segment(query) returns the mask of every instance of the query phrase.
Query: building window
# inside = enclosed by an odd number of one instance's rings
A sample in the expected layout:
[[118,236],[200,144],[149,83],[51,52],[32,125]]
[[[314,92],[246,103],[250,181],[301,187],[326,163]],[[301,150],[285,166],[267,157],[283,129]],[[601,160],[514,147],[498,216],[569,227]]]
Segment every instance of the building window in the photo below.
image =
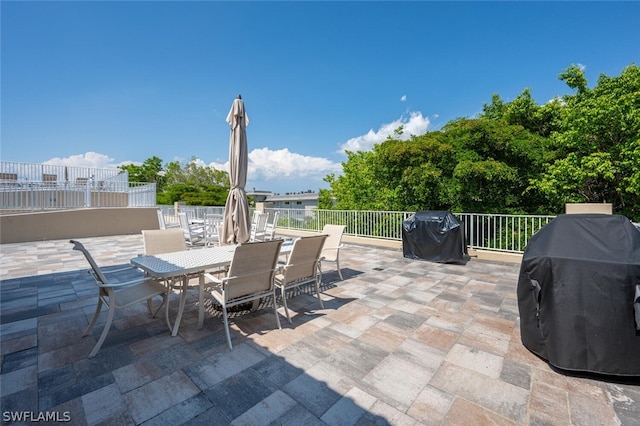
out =
[[297,201],[296,203],[297,205],[301,205],[303,203],[301,201]]

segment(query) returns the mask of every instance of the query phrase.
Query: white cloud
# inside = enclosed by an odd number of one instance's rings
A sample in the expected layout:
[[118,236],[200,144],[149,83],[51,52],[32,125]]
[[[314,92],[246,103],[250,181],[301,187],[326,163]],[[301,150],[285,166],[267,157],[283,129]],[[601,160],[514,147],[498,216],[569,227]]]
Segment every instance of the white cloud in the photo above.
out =
[[56,157],[41,163],[48,165],[60,165],[77,167],[98,168],[102,169],[107,168],[116,168],[121,165],[132,164],[139,165],[143,163],[129,161],[125,161],[120,163],[113,163],[114,159],[106,155],[94,152],[87,152],[83,154],[72,155],[65,158]]
[[[342,171],[342,164],[323,157],[307,156],[292,152],[287,149],[273,150],[266,147],[252,150],[249,155],[247,187],[256,187],[260,189],[274,189],[282,185],[290,187],[284,190],[316,189],[320,186],[326,186],[322,179],[329,174],[341,175]],[[421,112],[411,112],[408,116],[404,115],[395,121],[381,125],[377,131],[371,129],[367,134],[350,139],[340,147],[340,154],[346,150],[355,151],[364,151],[369,150],[377,143],[383,142],[388,136],[392,136],[398,127],[403,126],[404,132],[399,138],[406,141],[412,135],[420,135],[425,134],[430,124],[429,117],[423,117]],[[55,157],[42,164],[61,165],[95,168],[115,168],[120,165],[132,164],[141,165],[140,162],[125,161],[115,164],[114,159],[106,155],[94,152],[89,152],[82,154],[74,155],[64,158]],[[222,163],[218,160],[208,163],[198,158],[193,161],[200,166],[209,166],[220,170],[229,171],[229,162]]]
[[[249,153],[249,161],[248,180],[258,185],[263,185],[261,182],[293,181],[297,183],[301,181],[321,182],[326,175],[332,173],[340,173],[342,169],[340,164],[325,158],[308,156],[290,152],[288,149],[274,150],[267,148],[255,149]],[[142,165],[138,162],[126,161],[116,164],[112,158],[106,155],[94,152],[88,152],[83,154],[72,155],[65,158],[56,157],[46,161],[43,164],[93,168],[115,168],[119,165],[131,164]],[[207,163],[201,159],[197,158],[192,161],[200,167],[208,166],[225,171],[229,171],[229,163],[212,162]]]
[[399,99],[403,102],[405,102],[407,100],[407,96],[405,95],[404,95]]
[[430,124],[429,117],[423,117],[421,112],[411,112],[409,117],[403,116],[392,122],[381,125],[377,132],[371,128],[367,134],[355,137],[350,139],[340,147],[339,152],[344,153],[345,149],[353,152],[362,151],[368,151],[376,144],[384,142],[388,136],[395,136],[393,131],[403,125],[403,134],[398,138],[401,140],[408,140],[413,135],[417,136],[425,134]]
[[[266,147],[252,150],[249,154],[248,175],[247,179],[250,181],[273,181],[307,179],[315,180],[320,179],[330,173],[339,173],[342,169],[340,163],[336,163],[328,159],[320,157],[305,156],[297,153],[290,152],[287,148],[278,150],[272,150]],[[209,166],[219,169],[229,171],[229,163],[210,162]]]
[[546,104],[551,104],[556,103],[561,106],[566,106],[566,101],[562,98],[556,95],[555,97],[551,99],[546,102]]
[[[201,167],[206,167],[207,165],[204,161],[198,158],[191,160],[190,163],[194,163],[196,166]],[[211,164],[208,165],[211,166]]]

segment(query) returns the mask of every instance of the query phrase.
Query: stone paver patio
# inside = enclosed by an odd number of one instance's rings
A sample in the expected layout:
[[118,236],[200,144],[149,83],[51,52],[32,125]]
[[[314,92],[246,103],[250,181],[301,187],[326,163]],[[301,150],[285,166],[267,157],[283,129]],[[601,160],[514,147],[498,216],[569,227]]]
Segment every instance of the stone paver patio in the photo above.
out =
[[[208,302],[204,328],[197,330],[197,294],[190,294],[179,335],[172,338],[162,319],[148,317],[144,303],[118,313],[108,338],[96,358],[86,358],[102,330],[103,316],[89,337],[80,338],[97,304],[97,291],[83,258],[66,240],[0,245],[0,306],[1,400],[3,423],[25,424],[24,418],[68,420],[75,425],[117,424],[122,425],[210,424],[259,425],[265,424],[396,425],[640,425],[640,380],[599,377],[578,377],[559,372],[524,348],[520,339],[516,293],[519,265],[472,260],[465,265],[441,264],[404,259],[401,251],[349,244],[341,253],[344,281],[339,281],[335,270],[325,271],[323,291],[324,310],[311,293],[304,292],[289,299],[294,322],[291,326],[282,315],[282,329],[278,331],[271,306],[264,304],[255,312],[237,313],[231,321],[234,351],[228,351],[221,316]],[[130,258],[142,252],[141,235],[81,239],[102,267],[127,264]],[[177,308],[177,294],[172,295],[172,315]]]

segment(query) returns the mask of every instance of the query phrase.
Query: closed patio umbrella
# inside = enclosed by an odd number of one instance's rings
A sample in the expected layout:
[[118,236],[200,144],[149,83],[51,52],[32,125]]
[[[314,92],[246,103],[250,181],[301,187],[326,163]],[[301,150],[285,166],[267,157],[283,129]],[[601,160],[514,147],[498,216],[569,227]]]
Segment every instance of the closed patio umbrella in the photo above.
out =
[[249,123],[249,119],[246,113],[242,99],[240,95],[234,101],[226,120],[231,127],[230,134],[229,163],[230,189],[226,202],[223,223],[223,234],[220,240],[222,244],[234,244],[248,242],[250,235],[250,227],[249,208],[245,192],[248,164],[248,155],[246,131],[246,127]]

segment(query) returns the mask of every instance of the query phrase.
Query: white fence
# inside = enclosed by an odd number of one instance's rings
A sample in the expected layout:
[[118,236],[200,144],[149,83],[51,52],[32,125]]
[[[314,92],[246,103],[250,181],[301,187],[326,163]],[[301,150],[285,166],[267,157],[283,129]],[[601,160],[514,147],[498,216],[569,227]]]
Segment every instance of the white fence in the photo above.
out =
[[[354,236],[402,241],[402,223],[415,212],[375,211],[280,209],[265,209],[272,217],[275,212],[279,212],[278,227],[284,229],[320,232],[325,224],[340,224],[346,226],[345,234]],[[523,252],[530,237],[553,219],[554,215],[513,215],[462,213],[453,213],[464,225],[467,247],[472,248],[517,253]],[[195,218],[204,218],[205,213],[224,213],[224,207],[199,207],[187,206],[188,214]],[[176,214],[173,206],[162,206],[161,208],[170,221]]]
[[3,161],[0,164],[0,213],[4,214],[89,207],[152,207],[156,205],[156,183],[128,183],[128,172],[114,168],[106,169],[9,162]]
[[152,207],[156,205],[156,187],[155,183],[110,182],[106,184],[101,184],[89,182],[83,185],[74,183],[53,185],[47,182],[39,181],[30,181],[15,185],[0,184],[0,214],[21,213],[51,210],[59,210],[89,207]]
[[0,184],[17,185],[25,186],[32,182],[44,182],[51,185],[59,185],[63,184],[70,185],[77,184],[82,185],[90,181],[104,185],[116,182],[124,183],[128,182],[128,171],[115,168],[97,168],[70,166],[52,165],[37,163],[24,163],[18,162],[0,161]]

